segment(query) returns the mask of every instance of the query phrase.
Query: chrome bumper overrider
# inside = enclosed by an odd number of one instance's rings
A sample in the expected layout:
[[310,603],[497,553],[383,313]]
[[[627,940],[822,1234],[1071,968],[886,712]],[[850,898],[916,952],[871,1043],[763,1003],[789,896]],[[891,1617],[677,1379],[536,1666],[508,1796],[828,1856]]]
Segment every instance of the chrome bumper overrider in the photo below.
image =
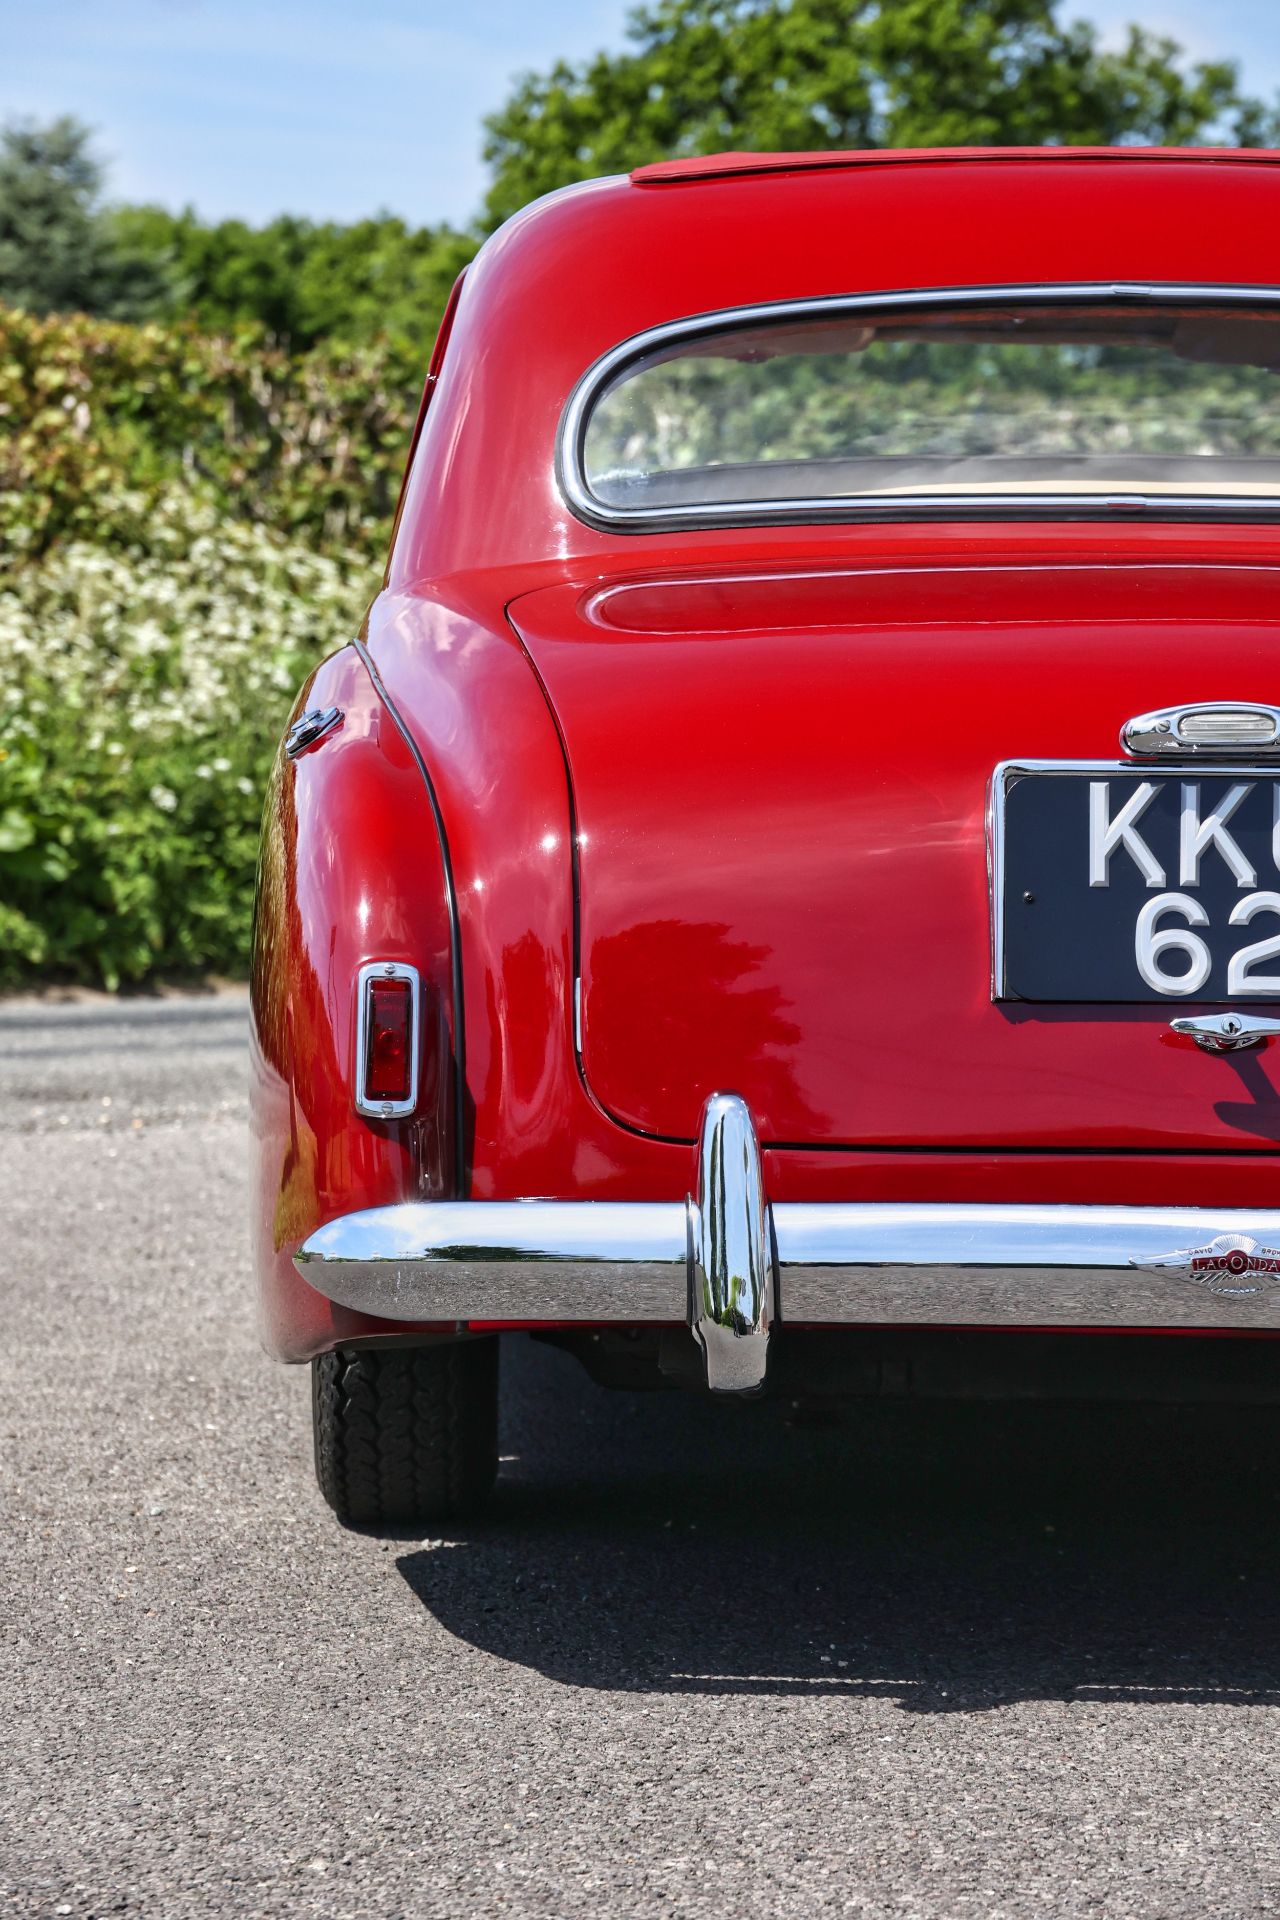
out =
[[345,1307],[402,1322],[687,1322],[705,1353],[708,1386],[717,1391],[750,1392],[763,1381],[772,1324],[1280,1329],[1280,1211],[1191,1208],[880,1203],[770,1204],[765,1200],[759,1151],[748,1110],[735,1095],[715,1095],[707,1104],[701,1138],[698,1195],[687,1202],[410,1202],[341,1216],[313,1233],[297,1252],[295,1265],[311,1286]]

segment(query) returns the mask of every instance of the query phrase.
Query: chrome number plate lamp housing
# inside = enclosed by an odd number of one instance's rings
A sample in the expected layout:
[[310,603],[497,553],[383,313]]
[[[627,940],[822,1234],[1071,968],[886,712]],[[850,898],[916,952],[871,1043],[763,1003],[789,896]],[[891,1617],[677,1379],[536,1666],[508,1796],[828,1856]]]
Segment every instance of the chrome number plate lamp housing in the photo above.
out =
[[1129,719],[1121,730],[1121,744],[1125,752],[1134,758],[1237,759],[1241,756],[1271,760],[1280,759],[1280,707],[1254,702],[1228,701],[1203,701],[1158,709]]

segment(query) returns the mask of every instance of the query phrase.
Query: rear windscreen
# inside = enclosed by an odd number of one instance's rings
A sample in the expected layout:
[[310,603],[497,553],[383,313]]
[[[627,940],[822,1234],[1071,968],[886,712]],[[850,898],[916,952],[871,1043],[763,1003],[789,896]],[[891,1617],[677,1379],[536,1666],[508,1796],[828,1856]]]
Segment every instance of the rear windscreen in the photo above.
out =
[[580,439],[581,480],[594,503],[619,514],[822,502],[1025,501],[1065,496],[1148,495],[1154,504],[1188,498],[1280,502],[1280,308],[1202,304],[1183,303],[1019,304],[827,313],[734,325],[684,336],[625,364],[593,398]]

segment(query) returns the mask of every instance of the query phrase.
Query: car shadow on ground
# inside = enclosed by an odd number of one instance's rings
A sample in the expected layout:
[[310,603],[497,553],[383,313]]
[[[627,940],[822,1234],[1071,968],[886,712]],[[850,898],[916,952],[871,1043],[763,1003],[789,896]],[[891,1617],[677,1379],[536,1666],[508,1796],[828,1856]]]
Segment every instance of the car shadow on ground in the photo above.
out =
[[419,1602],[459,1640],[569,1685],[654,1692],[882,1695],[913,1714],[977,1711],[1031,1699],[1280,1704],[1280,1408],[990,1405],[855,1403],[836,1420],[804,1422],[786,1404],[724,1405],[685,1395],[610,1394],[592,1385],[567,1356],[512,1341],[506,1365],[508,1410],[503,1479],[484,1521],[401,1551],[398,1568]]

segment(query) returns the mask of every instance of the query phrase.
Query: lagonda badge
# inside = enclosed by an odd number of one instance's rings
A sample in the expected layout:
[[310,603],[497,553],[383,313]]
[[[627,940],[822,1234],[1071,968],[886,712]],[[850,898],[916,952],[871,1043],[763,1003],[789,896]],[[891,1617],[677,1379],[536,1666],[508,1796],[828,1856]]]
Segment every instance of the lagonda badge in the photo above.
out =
[[1219,1235],[1203,1247],[1188,1249],[1148,1259],[1132,1260],[1131,1265],[1144,1270],[1177,1272],[1215,1295],[1231,1298],[1245,1298],[1280,1289],[1280,1248],[1264,1246],[1245,1234]]

